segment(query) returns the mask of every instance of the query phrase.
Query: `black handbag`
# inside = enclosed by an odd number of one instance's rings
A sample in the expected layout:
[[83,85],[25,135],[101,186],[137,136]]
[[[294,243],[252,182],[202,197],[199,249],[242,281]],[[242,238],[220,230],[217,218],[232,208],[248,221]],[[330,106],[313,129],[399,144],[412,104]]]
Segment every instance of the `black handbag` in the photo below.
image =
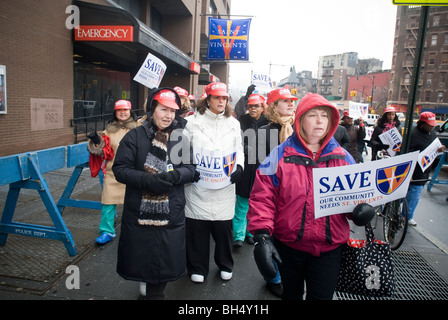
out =
[[392,262],[390,244],[385,242],[374,239],[374,236],[371,224],[365,225],[366,240],[349,239],[348,243],[344,245],[340,270],[336,291],[353,294],[374,297],[391,297],[395,291],[396,283],[393,261]]

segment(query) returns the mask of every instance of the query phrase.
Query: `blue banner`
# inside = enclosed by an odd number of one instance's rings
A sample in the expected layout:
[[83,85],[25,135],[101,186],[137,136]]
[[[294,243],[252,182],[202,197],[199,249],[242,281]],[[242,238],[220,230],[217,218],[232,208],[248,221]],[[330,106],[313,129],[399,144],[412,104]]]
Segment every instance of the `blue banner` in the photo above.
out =
[[218,19],[209,17],[209,39],[207,55],[207,60],[249,60],[249,48],[248,44],[251,19],[244,19],[232,20]]

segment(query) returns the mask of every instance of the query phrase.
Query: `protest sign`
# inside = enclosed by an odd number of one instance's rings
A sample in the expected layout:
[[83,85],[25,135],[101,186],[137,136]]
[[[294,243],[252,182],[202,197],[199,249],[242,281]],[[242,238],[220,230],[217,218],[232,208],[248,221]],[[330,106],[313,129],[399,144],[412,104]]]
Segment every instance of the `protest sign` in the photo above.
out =
[[252,84],[256,85],[257,89],[259,90],[261,86],[261,88],[265,88],[269,90],[272,90],[272,83],[271,78],[269,75],[261,73],[253,73],[252,76]]
[[369,105],[367,104],[359,103],[351,101],[349,101],[349,114],[353,119],[364,118],[365,118],[368,113],[368,109]]
[[200,149],[194,149],[194,160],[197,165],[196,169],[200,174],[200,180],[196,183],[200,186],[210,189],[218,189],[223,188],[230,184],[230,176],[236,168],[236,150],[225,150],[227,151]]
[[374,130],[374,127],[366,126],[365,125],[365,129],[366,135],[364,139],[364,140],[369,141],[370,141],[372,135]]
[[389,147],[387,150],[388,154],[392,157],[396,155],[400,150],[402,142],[402,138],[398,131],[396,127],[394,127],[394,128],[383,133],[378,136],[384,145],[389,145]]
[[438,155],[442,154],[442,152],[437,152],[437,148],[438,150],[442,145],[439,139],[437,138],[424,150],[419,153],[418,162],[423,172],[430,167],[434,160]]
[[408,188],[417,160],[419,151],[371,162],[363,163],[341,167],[325,168],[313,168],[314,209],[316,218],[336,214],[352,212],[356,205],[363,203],[367,203],[373,206],[377,206],[406,196]]
[[146,58],[133,80],[138,82],[143,85],[151,89],[158,88],[163,77],[166,71],[166,65],[159,59],[150,53],[149,53]]

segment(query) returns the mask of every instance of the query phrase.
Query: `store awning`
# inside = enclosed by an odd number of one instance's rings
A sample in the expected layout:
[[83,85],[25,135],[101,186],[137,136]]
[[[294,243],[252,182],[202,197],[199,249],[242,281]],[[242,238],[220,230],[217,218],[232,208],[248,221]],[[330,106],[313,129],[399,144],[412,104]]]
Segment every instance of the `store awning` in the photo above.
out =
[[[125,65],[133,65],[140,68],[138,64],[142,63],[148,52],[150,52],[161,59],[167,66],[167,70],[174,73],[191,74],[197,74],[197,65],[195,69],[193,60],[178,48],[137,19],[127,11],[117,6],[106,6],[80,1],[73,2],[80,10],[80,29],[75,29],[75,43],[82,44],[84,48],[89,47],[94,48],[115,56]],[[84,36],[78,38],[77,35]]]

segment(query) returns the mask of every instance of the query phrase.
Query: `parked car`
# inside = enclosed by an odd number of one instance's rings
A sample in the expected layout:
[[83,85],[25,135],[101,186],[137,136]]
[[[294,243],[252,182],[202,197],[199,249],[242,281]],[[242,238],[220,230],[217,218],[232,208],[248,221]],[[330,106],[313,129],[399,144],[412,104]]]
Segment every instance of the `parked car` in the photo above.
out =
[[436,132],[437,136],[443,145],[448,146],[448,120],[447,118],[440,126],[436,126],[436,128],[434,129]]

